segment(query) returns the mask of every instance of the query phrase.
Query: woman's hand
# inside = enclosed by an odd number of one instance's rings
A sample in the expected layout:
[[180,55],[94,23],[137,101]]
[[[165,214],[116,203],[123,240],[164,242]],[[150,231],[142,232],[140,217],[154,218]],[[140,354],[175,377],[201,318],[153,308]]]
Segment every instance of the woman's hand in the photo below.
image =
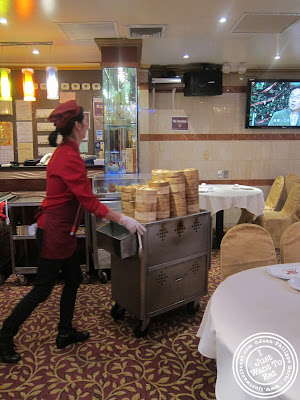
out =
[[138,232],[141,235],[143,235],[146,230],[146,228],[133,218],[121,214],[120,220],[117,222],[121,225],[128,229],[131,234]]

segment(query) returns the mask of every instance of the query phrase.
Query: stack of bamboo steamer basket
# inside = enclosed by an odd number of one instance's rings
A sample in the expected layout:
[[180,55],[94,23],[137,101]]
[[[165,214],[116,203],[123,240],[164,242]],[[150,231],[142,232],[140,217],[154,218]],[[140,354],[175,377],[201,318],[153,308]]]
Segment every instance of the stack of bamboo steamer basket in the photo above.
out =
[[183,216],[187,214],[186,199],[185,181],[185,177],[183,171],[179,171],[173,170],[174,171],[169,171],[165,173],[165,180],[169,182],[170,188],[170,213],[172,217],[179,216]]
[[157,220],[162,219],[169,218],[170,216],[170,189],[169,182],[162,180],[152,180],[150,181],[149,182],[149,187],[157,190],[157,205],[156,218]]
[[185,177],[186,191],[187,213],[190,214],[199,212],[199,196],[198,192],[199,180],[199,176],[198,169],[190,168],[189,168],[181,170],[183,171]]
[[136,187],[131,185],[129,186],[123,186],[119,189],[121,189],[121,199],[122,213],[127,216],[134,218],[135,216],[135,205]]
[[146,186],[141,186],[136,189],[135,210],[135,219],[140,222],[145,223],[156,221],[157,199],[157,190],[153,188]]

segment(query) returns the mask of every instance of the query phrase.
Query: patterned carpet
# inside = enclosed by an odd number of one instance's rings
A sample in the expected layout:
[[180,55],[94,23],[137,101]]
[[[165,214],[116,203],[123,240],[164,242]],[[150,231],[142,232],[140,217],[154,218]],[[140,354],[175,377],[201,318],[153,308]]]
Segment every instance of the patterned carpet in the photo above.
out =
[[[87,342],[69,346],[65,349],[59,351],[55,345],[57,330],[59,301],[62,285],[56,285],[50,297],[42,304],[37,309],[25,323],[15,339],[16,348],[22,357],[21,363],[8,365],[0,362],[0,399],[51,400],[168,400],[215,399],[214,391],[216,376],[216,362],[200,355],[197,349],[199,340],[196,335],[208,300],[220,281],[219,250],[212,253],[212,267],[209,273],[209,293],[200,300],[200,309],[195,316],[188,315],[186,306],[151,319],[147,336],[137,339],[133,332],[134,320],[127,312],[124,319],[116,321],[110,316],[111,302],[110,282],[105,285],[98,282],[90,284],[82,284],[78,292],[74,322],[76,328],[89,330],[91,337]],[[18,286],[13,275],[0,288],[0,324],[10,312],[15,304],[30,290],[30,286]]]

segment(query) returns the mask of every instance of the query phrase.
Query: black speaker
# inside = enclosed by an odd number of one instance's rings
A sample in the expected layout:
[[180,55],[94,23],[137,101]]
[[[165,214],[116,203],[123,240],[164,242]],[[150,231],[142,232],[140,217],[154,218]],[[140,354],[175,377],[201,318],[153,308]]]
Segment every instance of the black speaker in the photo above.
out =
[[213,96],[222,94],[222,71],[215,71],[205,70],[203,71],[192,71],[184,73],[184,81],[185,85],[184,92],[184,96]]

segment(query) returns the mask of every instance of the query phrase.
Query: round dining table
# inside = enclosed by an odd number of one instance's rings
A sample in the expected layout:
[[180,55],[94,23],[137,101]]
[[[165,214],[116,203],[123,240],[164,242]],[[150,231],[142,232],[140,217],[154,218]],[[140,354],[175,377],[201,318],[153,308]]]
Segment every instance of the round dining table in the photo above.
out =
[[223,228],[224,222],[224,210],[232,207],[243,208],[247,210],[256,216],[262,215],[265,203],[263,193],[261,189],[249,186],[241,185],[218,184],[214,185],[207,185],[205,186],[199,185],[198,191],[199,195],[200,209],[211,211],[211,215],[216,214],[216,237],[212,248],[220,248],[220,243],[224,235]]
[[[291,264],[277,264],[273,266],[253,268],[233,275],[224,280],[214,292],[208,303],[197,335],[200,339],[198,350],[205,357],[216,359],[217,367],[216,396],[217,400],[250,400],[260,398],[272,398],[284,400],[295,400],[300,398],[300,378],[298,372],[298,358],[300,361],[300,285],[298,291],[290,286],[290,281],[276,277],[273,273],[284,269],[292,274],[300,273],[300,262]],[[248,362],[246,371],[245,364],[246,360]]]

